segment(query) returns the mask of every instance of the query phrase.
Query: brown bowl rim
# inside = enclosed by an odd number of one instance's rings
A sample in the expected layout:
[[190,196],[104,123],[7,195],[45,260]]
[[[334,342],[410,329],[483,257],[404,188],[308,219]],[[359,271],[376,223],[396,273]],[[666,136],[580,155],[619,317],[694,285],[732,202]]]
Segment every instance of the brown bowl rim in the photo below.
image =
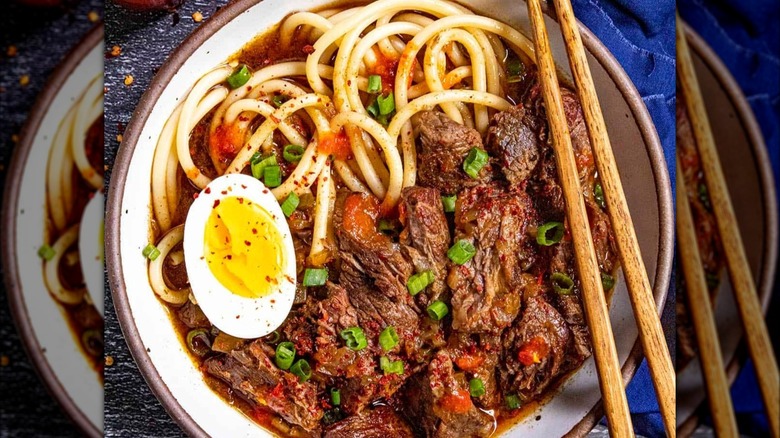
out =
[[[152,391],[173,420],[190,436],[208,436],[195,420],[185,411],[162,380],[141,340],[128,302],[119,249],[119,225],[124,185],[137,141],[150,113],[166,86],[186,60],[206,40],[233,19],[262,0],[235,0],[222,8],[183,41],[168,57],[141,98],[123,135],[123,141],[113,163],[106,205],[106,263],[109,283],[118,320],[126,341],[141,373]],[[673,254],[673,231],[674,223],[670,179],[663,152],[655,127],[641,97],[628,76],[617,61],[601,42],[583,25],[579,23],[584,45],[608,73],[625,99],[637,123],[646,147],[656,185],[659,210],[659,239],[658,262],[654,284],[654,295],[659,316],[662,311],[668,293]],[[568,432],[566,436],[579,437],[586,435],[604,415],[600,399],[583,419]],[[644,356],[638,339],[622,369],[624,384],[631,380]]]

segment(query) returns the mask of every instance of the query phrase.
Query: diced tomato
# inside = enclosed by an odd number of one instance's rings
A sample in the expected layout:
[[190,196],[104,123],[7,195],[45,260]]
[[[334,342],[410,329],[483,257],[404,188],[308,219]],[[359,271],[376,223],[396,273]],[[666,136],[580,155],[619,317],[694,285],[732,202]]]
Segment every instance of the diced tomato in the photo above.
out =
[[226,125],[222,124],[217,127],[210,137],[210,145],[213,154],[217,156],[222,162],[228,162],[234,158],[238,150],[244,144],[244,133],[236,124]]
[[521,347],[518,353],[518,359],[523,365],[528,366],[536,363],[540,363],[542,359],[549,354],[549,348],[545,340],[540,336],[538,336],[533,338]]
[[484,355],[479,353],[473,353],[471,354],[465,353],[454,359],[455,364],[462,370],[469,372],[473,372],[477,371],[478,367],[484,363],[485,359]]
[[348,196],[344,203],[343,222],[342,226],[345,232],[369,245],[384,244],[388,242],[389,238],[378,230],[377,223],[380,213],[380,205],[378,199],[369,194],[361,193],[356,193]]
[[382,93],[386,95],[393,92],[396,74],[399,62],[398,60],[385,57],[380,51],[375,50],[377,57],[377,63],[369,68],[369,74],[381,76],[383,86]]
[[319,138],[318,150],[323,153],[332,155],[339,160],[347,160],[351,158],[351,148],[349,140],[344,132],[340,131],[339,133],[326,133]]
[[442,397],[440,404],[441,408],[447,411],[455,413],[467,413],[473,406],[470,395],[466,390],[458,389],[453,392]]

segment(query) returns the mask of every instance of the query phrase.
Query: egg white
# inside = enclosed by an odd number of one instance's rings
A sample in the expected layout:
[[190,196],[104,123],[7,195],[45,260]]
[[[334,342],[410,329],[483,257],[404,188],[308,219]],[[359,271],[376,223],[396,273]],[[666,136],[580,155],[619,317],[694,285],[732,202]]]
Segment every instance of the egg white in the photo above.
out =
[[[187,273],[193,295],[209,321],[222,331],[235,337],[248,339],[261,337],[271,333],[286,319],[294,301],[296,285],[296,273],[295,252],[290,230],[280,206],[271,192],[263,183],[249,175],[237,174],[227,174],[212,180],[191,205],[185,222],[183,243]],[[225,288],[213,274],[204,256],[205,228],[216,201],[228,197],[242,197],[260,206],[272,216],[274,225],[282,238],[283,265],[279,283],[265,296],[258,298],[248,298],[237,295]]]

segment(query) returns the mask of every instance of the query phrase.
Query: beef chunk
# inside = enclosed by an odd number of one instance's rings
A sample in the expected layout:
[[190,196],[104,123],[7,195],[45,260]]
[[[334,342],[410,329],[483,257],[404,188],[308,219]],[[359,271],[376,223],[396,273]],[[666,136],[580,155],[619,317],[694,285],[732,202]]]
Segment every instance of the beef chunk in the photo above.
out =
[[543,221],[554,221],[563,222],[565,218],[565,203],[562,188],[558,182],[555,158],[553,150],[550,146],[541,148],[540,155],[541,157],[534,174],[527,186],[527,192],[534,201],[534,205],[537,210],[540,217]]
[[432,359],[426,372],[411,379],[405,390],[404,412],[410,418],[410,422],[418,427],[429,437],[445,438],[466,437],[487,437],[494,431],[495,425],[492,417],[475,406],[470,398],[468,381],[465,374],[454,370],[450,354],[445,350],[440,350]]
[[309,431],[317,430],[323,414],[317,395],[317,386],[310,382],[299,382],[298,377],[288,372],[281,370],[273,364],[261,341],[254,341],[246,349],[235,350],[228,354],[207,359],[203,366],[207,373],[225,382],[235,391],[254,404],[266,406],[290,423],[299,425]]
[[480,186],[462,191],[456,206],[456,240],[465,240],[472,243],[476,250],[475,256],[464,265],[452,267],[447,281],[453,292],[452,303],[453,317],[452,328],[458,331],[499,333],[515,319],[520,308],[521,292],[527,281],[527,277],[521,274],[534,263],[535,239],[528,231],[528,225],[537,219],[529,197],[522,191],[507,192],[496,186]]
[[476,147],[483,148],[483,143],[480,134],[475,130],[461,125],[453,121],[441,112],[425,111],[420,114],[420,143],[418,151],[418,184],[425,187],[434,187],[444,194],[455,194],[465,187],[471,187],[490,180],[491,170],[489,165],[485,166],[480,172],[478,179],[473,179],[463,171],[463,162],[471,149]]
[[512,184],[520,184],[530,176],[539,161],[539,141],[538,134],[534,130],[540,123],[538,116],[520,105],[498,113],[494,116],[492,124],[488,131],[487,143],[488,151],[492,157],[496,158],[506,179]]
[[325,431],[324,438],[402,438],[414,436],[412,430],[405,420],[396,414],[392,408],[385,406],[381,406],[376,408],[365,411],[362,415],[354,415],[336,423]]
[[422,306],[426,306],[431,302],[438,299],[446,290],[445,278],[448,259],[446,255],[451,240],[447,220],[444,214],[440,193],[436,189],[419,187],[407,187],[402,193],[400,206],[401,216],[405,223],[405,228],[399,238],[405,245],[404,250],[415,267],[416,273],[428,270],[433,271],[435,278],[434,284],[428,287],[425,293],[418,294],[417,298]]
[[504,393],[518,393],[523,400],[530,400],[544,392],[558,375],[566,371],[563,367],[572,335],[565,321],[558,311],[540,295],[528,299],[522,317],[503,333],[502,342],[504,350],[499,368],[499,380]]
[[481,380],[485,389],[485,395],[473,399],[474,403],[485,409],[494,409],[499,407],[503,401],[501,396],[496,377],[496,369],[502,348],[500,335],[494,334],[468,334],[460,332],[452,332],[448,340],[447,349],[457,369],[466,372],[470,376]]
[[180,321],[190,329],[199,328],[207,328],[211,326],[211,324],[199,306],[188,300],[182,307],[178,309],[177,314]]

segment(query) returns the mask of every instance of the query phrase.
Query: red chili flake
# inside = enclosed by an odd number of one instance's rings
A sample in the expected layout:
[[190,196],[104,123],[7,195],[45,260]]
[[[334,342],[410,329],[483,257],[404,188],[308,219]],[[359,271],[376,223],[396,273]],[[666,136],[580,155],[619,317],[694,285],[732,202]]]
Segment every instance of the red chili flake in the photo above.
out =
[[228,192],[225,190],[224,190],[220,193],[223,195],[227,195]]
[[244,200],[244,199],[245,198],[241,197],[236,198],[238,199],[239,204],[243,204]]
[[240,315],[236,315],[235,319],[240,319]]
[[266,276],[265,279],[265,281],[270,283],[271,279],[270,276]]
[[232,260],[232,255],[228,254],[227,256],[226,254],[226,257],[228,260]]
[[273,305],[274,304],[276,303],[275,299],[271,299],[270,301]]
[[246,241],[244,242],[246,246],[251,246],[251,242],[249,241],[244,240]]
[[247,186],[243,184],[241,186],[244,190],[245,188],[246,190]]
[[263,189],[262,193],[265,194],[267,194],[269,191],[267,189]]
[[251,230],[253,234],[257,234],[257,230],[256,228],[252,228],[252,230]]
[[279,124],[281,121],[282,120],[276,117],[272,114],[270,116],[271,121],[272,119],[274,123]]
[[196,192],[194,193],[193,194],[193,199],[197,199],[199,195],[200,194]]
[[220,200],[215,200],[213,206],[213,208],[215,208],[220,204]]
[[210,187],[206,187],[204,190],[204,191],[206,194],[210,194],[211,192],[211,191]]
[[315,52],[315,48],[311,45],[308,45],[308,44],[304,46],[303,45],[302,52],[308,55],[310,55]]

